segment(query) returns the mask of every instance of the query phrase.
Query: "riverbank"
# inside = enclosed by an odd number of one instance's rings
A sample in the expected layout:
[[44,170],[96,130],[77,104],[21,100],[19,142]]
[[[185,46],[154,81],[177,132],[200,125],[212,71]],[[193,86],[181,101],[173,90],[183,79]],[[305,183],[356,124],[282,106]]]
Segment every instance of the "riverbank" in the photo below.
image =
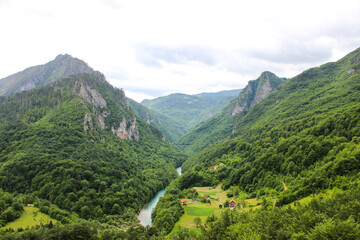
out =
[[[141,210],[138,216],[139,221],[140,219],[140,224],[144,226],[148,226],[146,225],[152,226],[152,222],[151,215],[156,206],[159,201],[159,199],[165,195],[165,193],[166,189],[161,189],[155,196],[155,197],[150,200]],[[179,167],[175,169],[177,171],[180,176],[181,174],[181,167]]]

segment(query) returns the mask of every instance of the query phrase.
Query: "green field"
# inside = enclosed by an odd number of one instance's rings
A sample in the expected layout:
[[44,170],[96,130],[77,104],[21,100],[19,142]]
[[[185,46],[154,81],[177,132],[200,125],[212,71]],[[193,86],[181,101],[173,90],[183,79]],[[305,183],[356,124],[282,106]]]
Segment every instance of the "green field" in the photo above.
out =
[[[211,204],[207,203],[195,202],[184,207],[185,213],[175,225],[173,231],[181,227],[188,228],[196,232],[200,233],[200,229],[195,226],[194,219],[199,217],[204,224],[207,218],[213,214],[218,217],[220,216],[223,210],[219,208],[220,203],[231,200],[232,198],[227,197],[227,191],[222,190],[220,184],[216,188],[210,187],[193,187],[202,197],[206,194],[211,197]],[[256,209],[261,208],[260,201],[259,199],[254,198],[252,199],[244,199],[244,206],[245,204],[243,211],[255,210]],[[191,199],[181,199],[186,201],[191,203]],[[241,206],[238,206],[237,210],[241,210],[238,208]],[[238,202],[240,200],[234,199]],[[219,199],[217,201],[213,199]]]
[[6,224],[3,228],[11,228],[15,230],[16,230],[20,227],[24,229],[28,227],[30,228],[37,225],[50,223],[51,220],[54,225],[57,221],[56,220],[45,214],[40,212],[38,208],[32,206],[30,207],[24,207],[24,212],[21,216],[21,217],[10,223]]
[[190,216],[209,216],[213,214],[215,209],[214,208],[210,208],[196,207],[187,206],[186,208],[185,206],[185,214],[189,215]]

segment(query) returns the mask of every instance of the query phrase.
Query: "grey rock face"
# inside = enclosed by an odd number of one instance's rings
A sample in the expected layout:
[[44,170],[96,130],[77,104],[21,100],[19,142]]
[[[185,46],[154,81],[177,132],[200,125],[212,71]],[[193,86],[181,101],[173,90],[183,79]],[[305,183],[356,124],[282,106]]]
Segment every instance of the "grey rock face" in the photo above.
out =
[[263,72],[259,78],[255,80],[250,81],[243,91],[239,95],[239,96],[236,102],[233,106],[229,108],[229,115],[236,115],[242,112],[247,110],[258,103],[263,99],[268,96],[271,92],[286,81],[286,79],[280,78],[274,74],[270,72]]
[[94,89],[86,83],[81,81],[77,81],[74,86],[73,91],[82,98],[86,101],[92,104],[97,107],[101,108],[105,108],[106,106],[106,102],[104,98]]
[[131,139],[139,140],[140,138],[136,123],[136,118],[133,119],[129,121],[129,125],[124,117],[118,128],[111,127],[111,131],[120,138],[124,140],[133,140]]

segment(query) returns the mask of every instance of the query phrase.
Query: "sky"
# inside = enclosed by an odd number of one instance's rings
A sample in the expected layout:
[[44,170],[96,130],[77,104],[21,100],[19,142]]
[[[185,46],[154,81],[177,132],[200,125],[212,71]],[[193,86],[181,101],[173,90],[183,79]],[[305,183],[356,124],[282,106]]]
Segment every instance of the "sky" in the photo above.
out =
[[99,0],[0,0],[0,79],[31,66],[43,64],[52,60],[59,54],[69,54],[86,62],[93,68],[103,73],[112,85],[124,89],[127,96],[138,101],[180,92],[190,94],[244,88],[249,80],[255,79],[264,71],[270,71],[281,77],[292,77],[311,67],[315,67],[330,61],[336,61],[350,52],[360,47],[360,0],[331,1],[315,0],[288,1],[270,0]]

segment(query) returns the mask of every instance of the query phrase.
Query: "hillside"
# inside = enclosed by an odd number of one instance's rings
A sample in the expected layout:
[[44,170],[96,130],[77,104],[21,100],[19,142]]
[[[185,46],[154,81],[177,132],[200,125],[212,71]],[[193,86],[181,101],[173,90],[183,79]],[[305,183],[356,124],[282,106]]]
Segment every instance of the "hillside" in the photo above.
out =
[[47,86],[0,98],[0,188],[7,192],[24,194],[26,201],[37,205],[41,211],[64,223],[71,222],[79,216],[84,219],[96,219],[102,222],[119,226],[136,222],[136,213],[145,202],[177,176],[175,168],[185,160],[185,156],[164,139],[161,132],[137,117],[128,105],[124,92],[111,86],[100,72],[94,72],[90,74],[78,74],[61,80]]
[[[186,160],[182,167],[183,175],[171,182],[164,197],[156,207],[154,215],[157,227],[169,233],[169,239],[321,239],[360,239],[360,204],[359,200],[360,168],[360,48],[334,63],[329,63],[308,70],[289,80],[256,104],[250,107],[245,114],[235,120],[235,128],[229,139],[206,148]],[[176,203],[178,199],[189,201],[185,207],[169,212],[168,207]],[[236,199],[236,211],[228,210],[230,199]],[[221,197],[227,197],[228,201],[222,203]],[[212,194],[215,190],[219,194],[214,198]]]
[[264,72],[255,80],[249,81],[248,85],[243,90],[236,99],[232,100],[229,105],[224,108],[221,113],[209,119],[199,126],[191,130],[177,141],[176,144],[186,152],[192,154],[200,151],[213,144],[229,137],[234,130],[234,126],[235,122],[245,116],[250,108],[258,103],[275,89],[286,81],[286,79],[277,77],[276,75],[270,72]]
[[164,133],[166,139],[171,142],[175,142],[182,134],[179,130],[174,127],[164,120],[159,117],[153,112],[149,109],[141,104],[129,98],[127,99],[129,103],[129,104],[137,116],[138,116],[149,124],[160,130],[160,131]]
[[35,66],[31,67],[7,77],[0,79],[0,95],[10,95],[14,93],[32,89],[52,83],[59,79],[71,76],[71,75],[79,73],[92,73],[93,71],[84,61],[74,58],[67,54],[63,55],[59,55],[52,61],[43,65]]
[[[204,150],[184,163],[183,170],[193,172],[194,166],[203,170],[196,173],[197,185],[203,182],[222,182],[224,188],[236,185],[245,191],[255,196],[272,193],[278,193],[278,205],[286,204],[324,189],[335,187],[347,188],[359,177],[360,155],[360,80],[360,48],[336,62],[325,64],[319,67],[310,69],[291,79],[249,110],[245,116],[236,122],[234,131],[232,135],[233,139]],[[211,175],[207,169],[212,165],[217,165],[221,163],[225,164]],[[284,191],[284,182],[288,190]],[[187,177],[185,173],[182,177]]]
[[194,95],[190,95],[177,93],[151,100],[145,100],[140,103],[153,111],[162,119],[166,121],[179,130],[183,134],[187,132],[201,123],[220,112],[231,100],[237,96],[241,90],[232,90],[230,91],[223,91],[215,93],[205,93]]

